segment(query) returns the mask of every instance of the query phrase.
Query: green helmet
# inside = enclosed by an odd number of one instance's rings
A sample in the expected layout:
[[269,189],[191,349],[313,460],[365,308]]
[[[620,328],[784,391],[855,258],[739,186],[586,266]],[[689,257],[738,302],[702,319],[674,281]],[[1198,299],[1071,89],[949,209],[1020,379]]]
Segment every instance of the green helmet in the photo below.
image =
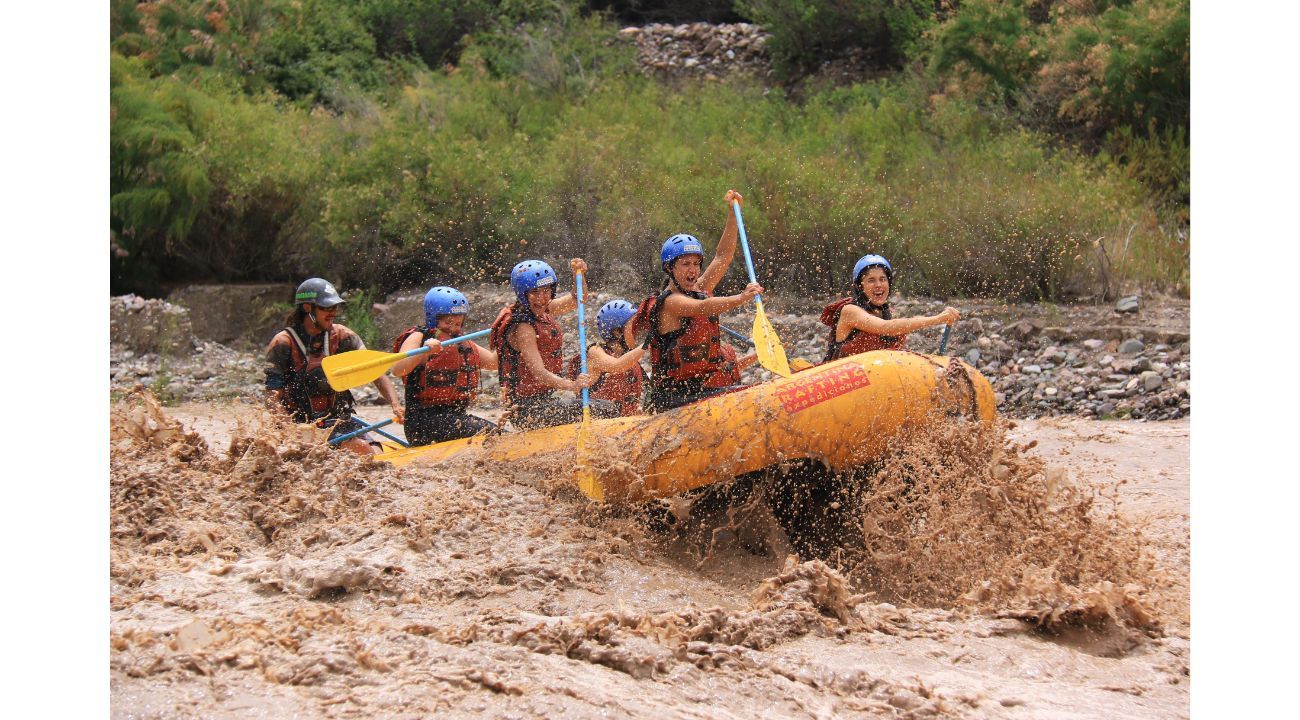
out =
[[311,303],[319,307],[328,308],[346,302],[338,293],[331,283],[321,278],[310,278],[301,283],[298,287],[295,294],[295,305],[301,305],[305,303]]

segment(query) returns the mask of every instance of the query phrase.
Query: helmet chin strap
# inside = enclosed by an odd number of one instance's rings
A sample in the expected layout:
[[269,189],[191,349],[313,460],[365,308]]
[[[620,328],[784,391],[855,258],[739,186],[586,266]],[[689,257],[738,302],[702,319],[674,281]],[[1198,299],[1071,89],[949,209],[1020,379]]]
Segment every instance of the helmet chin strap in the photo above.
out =
[[318,331],[322,331],[325,329],[317,317],[317,313],[323,309],[313,303],[312,307],[312,311],[305,316],[310,320],[312,325],[315,326]]

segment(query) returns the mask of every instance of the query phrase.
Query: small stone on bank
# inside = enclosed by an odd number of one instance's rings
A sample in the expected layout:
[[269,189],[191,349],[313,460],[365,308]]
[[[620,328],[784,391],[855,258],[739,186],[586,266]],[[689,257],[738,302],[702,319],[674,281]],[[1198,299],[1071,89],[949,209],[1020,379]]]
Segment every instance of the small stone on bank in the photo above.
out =
[[1135,338],[1131,338],[1122,342],[1117,351],[1122,354],[1136,354],[1143,351],[1146,347],[1142,341]]

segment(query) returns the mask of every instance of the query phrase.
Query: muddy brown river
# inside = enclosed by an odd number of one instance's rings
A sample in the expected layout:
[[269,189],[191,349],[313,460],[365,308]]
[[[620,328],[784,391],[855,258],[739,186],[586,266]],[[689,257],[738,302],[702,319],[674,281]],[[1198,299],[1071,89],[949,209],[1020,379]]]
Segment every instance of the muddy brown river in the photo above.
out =
[[848,507],[854,545],[817,559],[795,557],[761,502],[743,508],[663,507],[659,513],[597,508],[567,485],[564,467],[487,467],[471,460],[398,469],[327,450],[294,429],[277,428],[251,406],[218,404],[161,408],[135,397],[113,407],[111,451],[110,704],[114,718],[572,717],[717,718],[1182,718],[1190,715],[1189,536],[1190,424],[1059,419],[1003,423],[989,433],[956,426],[900,447],[900,458],[881,465]]

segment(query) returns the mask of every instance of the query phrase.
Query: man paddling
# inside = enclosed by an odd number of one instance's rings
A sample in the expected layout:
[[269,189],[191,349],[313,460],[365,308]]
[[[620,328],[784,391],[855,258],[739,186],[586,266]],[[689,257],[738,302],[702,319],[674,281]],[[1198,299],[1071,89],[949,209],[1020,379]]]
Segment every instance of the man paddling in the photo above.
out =
[[[275,410],[284,412],[296,422],[315,422],[319,428],[331,427],[331,438],[365,427],[352,418],[354,399],[350,391],[336,392],[331,388],[321,365],[325,357],[349,351],[364,349],[364,343],[357,334],[345,326],[334,322],[343,301],[332,284],[322,278],[310,278],[299,285],[295,293],[295,309],[286,320],[285,327],[273,337],[266,349],[265,386],[268,405]],[[375,387],[392,408],[395,420],[403,423],[404,412],[391,381],[386,375],[374,380]],[[363,434],[343,442],[339,445],[359,454],[368,455],[378,451],[378,445],[372,445]]]

